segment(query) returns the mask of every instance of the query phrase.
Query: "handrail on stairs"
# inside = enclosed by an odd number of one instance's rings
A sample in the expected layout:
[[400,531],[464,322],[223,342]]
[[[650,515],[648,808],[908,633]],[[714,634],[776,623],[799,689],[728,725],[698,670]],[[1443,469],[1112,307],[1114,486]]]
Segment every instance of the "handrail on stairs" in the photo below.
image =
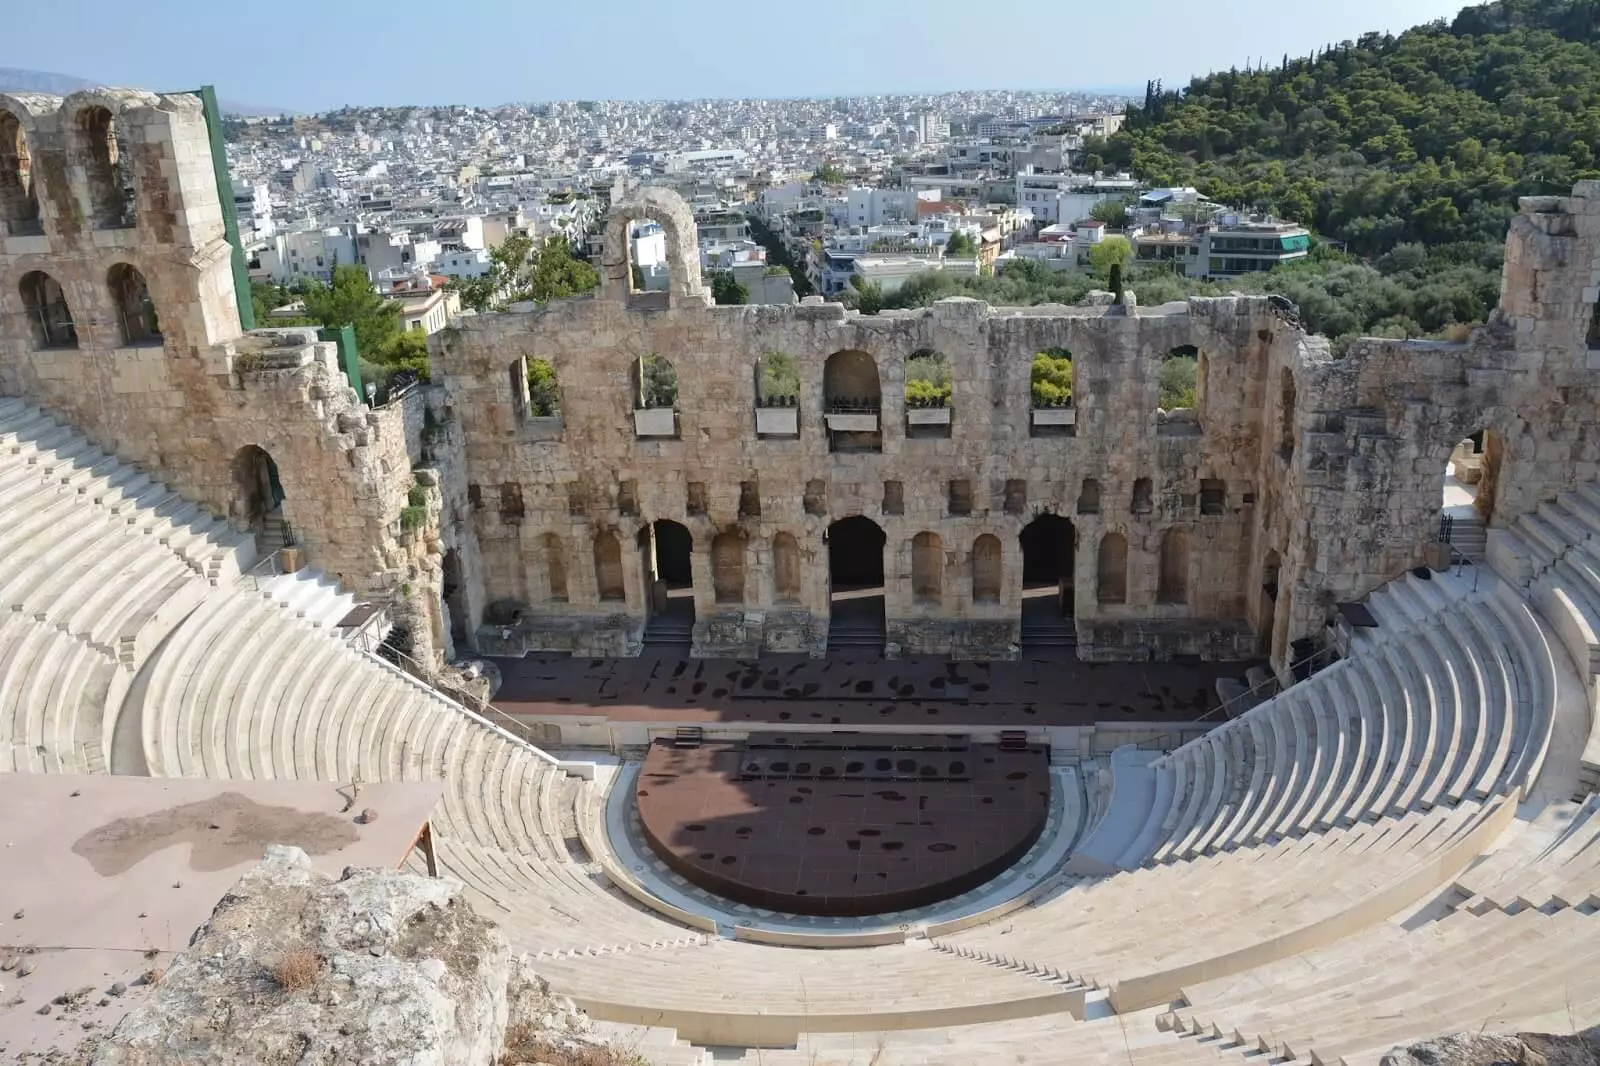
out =
[[[1187,724],[1191,727],[1228,711],[1260,691],[1279,684],[1277,676],[1270,676],[1212,708]],[[1298,668],[1309,667],[1318,660],[1328,656],[1336,656],[1338,649],[1332,644],[1328,644],[1290,664],[1288,670],[1290,677],[1294,677]],[[1184,742],[1170,743],[1183,736],[1183,732],[1174,730],[1160,734],[1140,747],[1151,747],[1169,753]],[[1227,717],[1231,719],[1234,715],[1228,712]]]

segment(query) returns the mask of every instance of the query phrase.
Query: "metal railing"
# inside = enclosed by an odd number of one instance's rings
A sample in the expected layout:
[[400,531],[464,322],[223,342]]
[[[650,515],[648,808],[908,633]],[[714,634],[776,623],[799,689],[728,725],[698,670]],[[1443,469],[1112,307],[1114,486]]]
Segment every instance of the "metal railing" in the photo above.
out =
[[394,647],[374,642],[372,632],[374,621],[386,615],[387,611],[379,611],[347,638],[347,643],[371,659],[443,698],[496,733],[528,749],[542,759],[554,765],[559,765],[559,760],[532,742],[528,734],[528,726],[514,719],[488,701],[464,690],[442,684],[437,677],[417,660]]
[[[1188,723],[1189,729],[1222,713],[1230,720],[1236,716],[1230,711],[1264,690],[1277,686],[1279,682],[1277,676],[1272,676],[1220,703]],[[1338,649],[1330,644],[1290,664],[1288,671],[1291,677],[1295,677],[1302,666],[1309,671],[1317,660],[1337,655]],[[1169,752],[1185,743],[1182,738],[1185,731],[1168,731],[1158,735],[1142,747],[1147,746]],[[1281,689],[1271,695],[1289,691],[1297,683],[1291,683],[1290,689]],[[1315,675],[1313,670],[1307,674],[1306,681]],[[1266,700],[1256,700],[1256,705]]]
[[282,549],[278,549],[259,559],[246,571],[240,575],[240,583],[247,583],[253,591],[260,592],[266,581],[282,575],[281,562]]

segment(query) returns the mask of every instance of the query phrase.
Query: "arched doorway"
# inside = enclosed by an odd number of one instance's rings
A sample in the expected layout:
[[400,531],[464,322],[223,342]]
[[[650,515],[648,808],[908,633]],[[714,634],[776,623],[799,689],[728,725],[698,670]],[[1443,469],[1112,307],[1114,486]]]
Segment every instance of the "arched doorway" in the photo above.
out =
[[1269,549],[1261,571],[1261,586],[1258,612],[1257,641],[1258,652],[1263,655],[1270,655],[1274,635],[1276,608],[1279,591],[1281,561],[1279,553],[1274,549]]
[[692,536],[683,524],[663,518],[642,528],[637,537],[646,584],[648,620],[643,643],[650,645],[682,646],[691,643],[695,617],[692,564],[693,545]]
[[1477,564],[1486,561],[1486,528],[1493,516],[1500,465],[1504,448],[1500,436],[1491,429],[1482,429],[1459,441],[1452,449],[1446,464],[1441,495],[1441,512],[1437,540],[1450,544],[1453,552]]
[[291,537],[283,516],[284,491],[276,464],[268,452],[256,445],[247,445],[238,452],[232,465],[235,496],[229,512],[236,525],[255,534],[258,554],[264,557],[286,546]]
[[454,654],[459,656],[469,649],[468,632],[468,612],[465,597],[464,581],[459,554],[454,548],[445,552],[442,562],[441,596],[448,620],[448,626]]
[[1026,646],[1065,646],[1075,643],[1074,609],[1075,567],[1075,530],[1070,520],[1054,514],[1040,514],[1023,529],[1019,537],[1023,560],[1023,586],[1021,606],[1021,641]]
[[851,646],[882,648],[886,634],[883,559],[886,535],[876,522],[857,514],[832,523],[826,534],[829,562],[830,648]]

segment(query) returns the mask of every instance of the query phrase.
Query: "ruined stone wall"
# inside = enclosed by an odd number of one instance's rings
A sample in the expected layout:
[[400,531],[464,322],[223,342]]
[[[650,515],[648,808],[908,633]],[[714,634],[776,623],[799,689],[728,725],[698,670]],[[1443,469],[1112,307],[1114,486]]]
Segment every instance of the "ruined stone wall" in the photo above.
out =
[[[657,518],[682,522],[692,534],[697,653],[823,649],[828,613],[828,527],[843,517],[864,514],[884,529],[889,641],[907,650],[987,657],[1013,655],[1020,608],[1023,528],[1038,514],[1061,514],[1075,526],[1075,614],[1087,653],[1237,655],[1251,650],[1244,585],[1249,556],[1260,428],[1260,386],[1273,333],[1284,325],[1263,299],[1201,300],[1159,308],[992,308],[973,300],[948,299],[925,311],[862,316],[835,305],[715,307],[693,289],[648,304],[614,278],[600,294],[525,312],[468,317],[435,340],[434,376],[444,387],[467,491],[455,504],[473,529],[482,558],[473,597],[521,611],[519,640],[586,654],[635,652],[646,615],[645,570],[635,543],[639,531]],[[825,363],[832,352],[867,352],[882,384],[882,453],[831,452],[823,424]],[[1030,366],[1035,352],[1062,347],[1074,354],[1077,383],[1075,436],[1030,437]],[[953,412],[948,440],[908,435],[904,363],[922,349],[943,353],[953,370]],[[799,439],[761,439],[755,425],[758,358],[775,350],[795,357],[800,367]],[[642,439],[633,421],[634,363],[652,353],[671,359],[679,379],[677,440]],[[1163,358],[1183,344],[1199,349],[1203,380],[1197,418],[1157,418],[1157,377]],[[560,422],[527,417],[515,368],[525,356],[547,360],[560,378]],[[1129,540],[1126,603],[1098,604],[1095,565],[1102,535],[1115,532]],[[1159,545],[1170,530],[1191,537],[1184,603],[1157,603]],[[717,603],[711,545],[720,532],[743,539],[743,598]],[[1002,544],[1002,584],[997,603],[974,602],[971,566],[974,543],[988,533]],[[945,558],[938,597],[912,595],[912,541],[922,532],[937,534]],[[606,532],[622,545],[626,599],[601,601],[593,545]],[[799,595],[782,601],[775,584],[774,537],[794,536],[802,563]],[[567,587],[564,601],[550,596],[548,537],[559,543]],[[1221,505],[1201,514],[1201,479],[1222,483]],[[1099,481],[1098,513],[1077,512],[1086,477]],[[760,515],[740,514],[741,482],[758,485]],[[970,489],[970,514],[951,514],[952,481]],[[1148,513],[1133,511],[1136,480],[1153,483]],[[902,486],[903,513],[885,513],[885,484]],[[625,203],[612,223],[647,213]],[[705,501],[704,515],[691,513],[690,495]]]
[[[26,397],[82,430],[103,448],[152,470],[175,489],[244,526],[234,458],[249,444],[270,453],[286,492],[282,514],[309,560],[363,595],[393,595],[403,584],[410,551],[398,543],[395,526],[409,484],[420,426],[406,427],[404,410],[368,412],[339,371],[332,349],[306,331],[265,331],[242,337],[205,119],[197,96],[161,96],[128,90],[97,90],[68,97],[0,96],[0,107],[17,117],[27,141],[37,222],[0,222],[0,392]],[[76,342],[48,344],[23,293],[33,272],[42,272],[61,285]],[[126,311],[115,299],[113,273],[134,268],[147,286],[159,333],[129,342]],[[110,178],[91,141],[97,115],[113,123],[116,167]],[[124,186],[133,190],[120,218],[108,217]]]

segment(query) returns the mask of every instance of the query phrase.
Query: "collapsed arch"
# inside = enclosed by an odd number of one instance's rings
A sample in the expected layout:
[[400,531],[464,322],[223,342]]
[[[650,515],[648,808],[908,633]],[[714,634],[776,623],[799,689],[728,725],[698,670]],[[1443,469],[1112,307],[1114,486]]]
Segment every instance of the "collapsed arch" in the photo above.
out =
[[79,110],[75,124],[79,145],[79,152],[88,185],[91,222],[95,229],[124,228],[134,225],[134,199],[117,123],[111,111],[104,106],[92,105]]
[[232,464],[235,498],[232,510],[235,519],[242,527],[259,535],[265,533],[269,525],[282,522],[282,506],[285,496],[277,465],[271,455],[261,447],[252,444],[242,447],[236,454]]
[[998,603],[1000,599],[1003,568],[1003,550],[1000,540],[992,534],[982,534],[975,540],[972,555],[972,598],[974,603]]
[[1163,536],[1160,552],[1157,598],[1161,604],[1187,604],[1189,595],[1190,543],[1188,533],[1181,529],[1168,529]]
[[1178,410],[1196,408],[1199,384],[1199,351],[1194,345],[1182,345],[1171,350],[1163,359],[1158,376],[1158,408],[1169,413]]
[[941,352],[931,349],[919,349],[906,359],[904,371],[904,398],[907,409],[936,409],[949,407],[951,403],[953,377],[949,359]]
[[745,553],[745,540],[739,534],[730,531],[717,534],[713,539],[711,549],[713,591],[716,602],[728,604],[743,603],[745,596],[744,557]]
[[548,360],[526,355],[521,362],[523,374],[523,390],[522,398],[528,417],[543,418],[555,418],[561,416],[561,399],[559,382],[554,367]]
[[594,539],[593,550],[598,596],[602,602],[624,601],[626,597],[624,584],[620,544],[615,534],[609,530],[603,530]]
[[800,600],[801,592],[800,561],[798,544],[794,536],[786,532],[779,532],[773,537],[774,598],[781,602],[793,602]]
[[1097,598],[1099,603],[1105,605],[1124,604],[1127,598],[1127,565],[1128,543],[1124,535],[1117,532],[1108,532],[1101,538],[1097,554]]
[[20,294],[36,349],[80,347],[73,315],[61,286],[53,277],[42,271],[33,271],[24,275],[19,285]]
[[920,603],[937,604],[942,600],[944,554],[940,535],[932,532],[921,532],[914,537],[912,545],[912,589],[915,600]]
[[162,344],[162,339],[158,315],[150,296],[146,279],[140,271],[127,263],[118,263],[110,269],[107,276],[107,285],[116,314],[122,345],[128,347]]

